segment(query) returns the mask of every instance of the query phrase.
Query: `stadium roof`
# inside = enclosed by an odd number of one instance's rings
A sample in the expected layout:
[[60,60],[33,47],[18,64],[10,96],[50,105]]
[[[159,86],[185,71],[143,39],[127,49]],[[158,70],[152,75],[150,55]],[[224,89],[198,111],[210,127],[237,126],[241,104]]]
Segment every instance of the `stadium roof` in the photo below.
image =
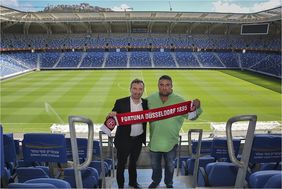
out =
[[191,22],[224,23],[252,23],[267,22],[281,20],[281,14],[282,8],[281,6],[276,8],[254,13],[223,13],[201,12],[161,12],[155,11],[147,12],[143,11],[117,12],[92,12],[74,13],[70,12],[68,13],[64,12],[64,13],[28,12],[24,12],[9,8],[8,7],[0,6],[0,22],[10,21],[17,22],[45,23],[68,22],[89,22],[93,23],[98,22],[133,22],[135,21],[140,22],[144,21],[149,22],[171,22],[180,23]]

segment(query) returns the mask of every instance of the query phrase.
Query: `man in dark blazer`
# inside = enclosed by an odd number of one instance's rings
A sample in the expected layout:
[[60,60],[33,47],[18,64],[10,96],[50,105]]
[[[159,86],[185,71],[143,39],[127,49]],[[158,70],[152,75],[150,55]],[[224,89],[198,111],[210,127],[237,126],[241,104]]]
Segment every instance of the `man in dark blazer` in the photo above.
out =
[[[141,124],[136,124],[120,126],[117,127],[114,143],[117,150],[117,173],[116,177],[119,189],[124,187],[124,174],[125,166],[127,162],[127,158],[129,157],[129,163],[128,167],[129,177],[129,186],[136,188],[141,188],[137,181],[137,176],[136,163],[140,154],[142,147],[142,143],[146,146],[146,123],[139,123]],[[127,97],[116,100],[116,101],[111,113],[107,116],[114,116],[119,113],[133,112],[140,111],[148,109],[147,100],[140,98],[143,94],[144,90],[144,81],[136,79],[131,82],[130,86],[130,90],[131,96]]]

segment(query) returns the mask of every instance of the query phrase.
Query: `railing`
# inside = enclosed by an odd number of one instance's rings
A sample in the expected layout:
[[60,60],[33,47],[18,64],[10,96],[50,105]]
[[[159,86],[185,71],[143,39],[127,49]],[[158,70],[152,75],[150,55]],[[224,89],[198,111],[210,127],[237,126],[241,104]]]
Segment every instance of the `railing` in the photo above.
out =
[[[79,116],[69,116],[69,127],[71,140],[71,144],[73,160],[73,165],[75,177],[76,184],[76,188],[83,188],[81,172],[81,170],[87,168],[91,161],[92,161],[93,149],[93,143],[94,133],[93,122],[89,119]],[[75,122],[86,123],[88,126],[88,137],[87,152],[87,156],[85,161],[81,164],[79,163],[78,148],[77,144],[75,126]]]
[[[240,168],[239,169],[237,175],[235,184],[235,188],[243,188],[244,186],[247,171],[251,150],[256,126],[257,116],[255,115],[240,115],[242,116],[237,116],[230,118],[227,122],[226,127],[227,143],[229,156],[232,163],[233,163]],[[244,147],[242,152],[242,156],[240,161],[235,157],[234,152],[233,143],[232,132],[231,128],[233,123],[237,122],[238,121],[249,121],[249,123],[246,137]]]
[[[201,149],[202,136],[203,130],[201,129],[190,129],[188,132],[188,143],[189,143],[188,147],[189,151],[189,156],[190,154],[192,159],[193,157],[195,160],[194,168],[193,173],[193,181],[192,186],[193,188],[197,187],[198,183],[197,184],[198,177],[199,165],[199,161]],[[196,154],[193,154],[192,149],[192,133],[199,133],[198,138],[198,142],[196,150]]]

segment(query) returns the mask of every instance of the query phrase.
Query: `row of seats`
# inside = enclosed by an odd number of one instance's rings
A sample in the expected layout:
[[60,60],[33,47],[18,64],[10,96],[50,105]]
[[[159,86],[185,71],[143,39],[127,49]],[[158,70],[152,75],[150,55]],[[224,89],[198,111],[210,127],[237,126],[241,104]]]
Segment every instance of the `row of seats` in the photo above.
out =
[[129,46],[136,47],[152,46],[165,47],[187,47],[192,48],[196,47],[204,49],[207,48],[243,48],[266,49],[275,49],[279,50],[281,47],[281,41],[267,36],[262,37],[252,36],[223,35],[156,35],[145,35],[131,34],[131,36],[122,34],[120,35],[94,35],[85,37],[85,35],[68,35],[70,36],[62,35],[20,35],[4,34],[0,43],[0,48],[50,48],[78,48],[86,46],[89,47],[97,47],[106,46],[125,47]]
[[[270,134],[266,135],[258,134],[254,136],[249,162],[249,167],[246,178],[246,186],[252,188],[281,188],[282,178],[281,150],[282,136],[281,134]],[[230,162],[228,151],[226,138],[215,138],[212,140],[203,140],[201,144],[201,156],[199,160],[199,167],[198,187],[230,187],[234,186],[238,171],[239,168],[234,164]],[[195,160],[191,155],[189,156],[181,157],[179,163],[182,175],[193,175]],[[239,151],[241,140],[234,139],[233,144],[235,156],[240,160],[241,156]],[[196,154],[197,141],[193,141],[192,146],[192,154]]]
[[[199,161],[200,167],[203,167],[209,163],[217,161],[222,161],[220,162],[226,161],[230,161],[229,158],[226,138],[215,138],[212,140],[203,140],[201,143],[201,148],[200,152],[202,156]],[[195,158],[191,158],[191,155],[187,156],[180,157],[179,166],[181,169],[181,174],[184,175],[192,175],[193,173],[194,168]],[[241,141],[238,139],[234,139],[233,142],[234,147],[235,151],[235,155],[238,155]],[[192,154],[195,154],[198,143],[197,141],[192,141]]]
[[[43,178],[48,179],[60,179],[67,182],[71,188],[76,188],[74,169],[68,166],[68,162],[72,160],[71,143],[69,138],[65,138],[64,134],[43,134],[29,133],[25,134],[22,142],[21,149],[19,143],[21,142],[13,139],[13,134],[4,134],[3,137],[4,155],[5,165],[5,177],[11,188],[21,186],[17,183],[29,184],[30,180]],[[88,167],[81,171],[83,182],[83,186],[86,188],[96,188],[101,186],[102,172],[102,168],[100,158],[101,154],[99,141],[93,140],[93,159]],[[87,151],[87,139],[79,138],[77,140],[79,156],[81,164],[85,160]],[[105,176],[110,176],[113,165],[111,159],[107,158],[103,163],[105,172]],[[23,159],[19,160],[22,155]],[[14,183],[16,180],[17,184]]]
[[281,55],[266,53],[248,53],[216,52],[173,52],[175,53],[167,52],[107,52],[67,52],[63,53],[55,52],[48,52],[44,53],[13,53],[3,54],[0,59],[3,68],[0,73],[2,77],[13,74],[22,72],[28,70],[36,69],[38,63],[40,68],[96,68],[110,68],[114,67],[123,68],[133,68],[137,67],[144,68],[152,67],[159,68],[177,68],[175,67],[185,68],[244,68],[281,77]]

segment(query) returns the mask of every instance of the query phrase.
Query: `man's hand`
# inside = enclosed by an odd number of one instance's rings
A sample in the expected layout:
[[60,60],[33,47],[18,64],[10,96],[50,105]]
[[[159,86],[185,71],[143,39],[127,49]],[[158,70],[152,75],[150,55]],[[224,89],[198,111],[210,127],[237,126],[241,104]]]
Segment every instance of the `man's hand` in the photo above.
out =
[[191,107],[191,111],[195,111],[196,109],[200,107],[200,100],[199,99],[195,99],[194,101],[193,99],[193,106]]
[[188,113],[188,119],[191,120],[196,120],[198,117],[202,112],[201,108],[200,107],[200,100],[198,99],[194,99],[193,102],[193,106],[191,108],[191,112]]
[[113,117],[117,115],[117,112],[113,111],[108,114],[107,119],[109,117]]
[[193,99],[193,105],[194,105],[196,109],[200,107],[200,100],[199,99],[195,99],[194,101]]

